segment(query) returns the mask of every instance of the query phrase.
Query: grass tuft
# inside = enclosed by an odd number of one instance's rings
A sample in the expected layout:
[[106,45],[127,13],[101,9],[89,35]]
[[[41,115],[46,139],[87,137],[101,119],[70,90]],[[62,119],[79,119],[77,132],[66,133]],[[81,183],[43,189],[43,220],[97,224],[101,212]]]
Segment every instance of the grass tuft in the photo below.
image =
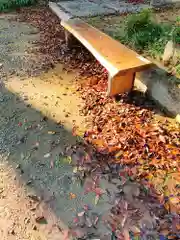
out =
[[33,5],[34,4],[38,1],[34,0],[0,0],[0,12],[6,12],[20,7]]
[[134,14],[127,18],[127,20],[125,28],[125,37],[126,43],[128,43],[134,48],[138,50],[144,50],[146,51],[154,49],[154,50],[149,52],[151,52],[153,56],[154,55],[158,53],[158,55],[162,53],[164,46],[170,37],[169,35],[170,31],[170,27],[166,25],[161,25],[153,21],[153,15],[151,11],[149,10],[144,10],[138,14]]
[[162,24],[155,22],[153,12],[147,9],[137,14],[130,15],[127,19],[125,23],[125,27],[122,33],[124,34],[119,34],[120,32],[116,34],[115,38],[119,40],[123,43],[140,52],[146,52],[151,56],[154,58],[159,58],[163,53],[166,44],[169,40],[173,40],[174,43],[179,43],[180,45],[180,23],[178,18],[177,23],[178,24],[172,25],[174,26],[163,23]]

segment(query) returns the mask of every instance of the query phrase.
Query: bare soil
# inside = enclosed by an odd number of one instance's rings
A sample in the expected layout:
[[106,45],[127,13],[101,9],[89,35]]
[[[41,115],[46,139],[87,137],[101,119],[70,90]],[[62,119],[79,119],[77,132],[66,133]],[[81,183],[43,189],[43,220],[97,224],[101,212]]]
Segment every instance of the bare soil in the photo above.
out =
[[[59,155],[66,146],[76,143],[76,139],[71,133],[73,124],[83,125],[84,118],[78,114],[78,105],[82,103],[71,83],[77,74],[68,71],[60,64],[46,73],[42,72],[38,77],[30,77],[26,74],[31,72],[34,55],[26,53],[39,38],[38,30],[26,23],[22,23],[14,20],[15,15],[0,15],[0,32],[1,30],[0,43],[1,50],[0,59],[1,65],[0,112],[0,178],[0,239],[23,239],[39,240],[42,239],[63,239],[63,225],[57,216],[59,212],[63,221],[67,223],[72,218],[70,210],[71,201],[68,198],[68,192],[64,197],[63,177],[69,173],[68,167],[60,168],[62,159]],[[46,224],[40,224],[38,220],[41,216],[45,218]],[[48,204],[55,206],[56,210],[48,207]],[[65,211],[67,213],[64,220]]]

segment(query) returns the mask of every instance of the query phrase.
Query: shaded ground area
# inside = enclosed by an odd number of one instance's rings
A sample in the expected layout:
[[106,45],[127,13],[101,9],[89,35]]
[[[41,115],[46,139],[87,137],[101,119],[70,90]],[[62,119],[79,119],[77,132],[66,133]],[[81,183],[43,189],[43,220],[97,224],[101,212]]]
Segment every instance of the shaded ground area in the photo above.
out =
[[32,47],[34,42],[39,38],[37,29],[30,25],[28,26],[24,23],[17,23],[17,22],[13,20],[16,15],[10,14],[12,15],[5,15],[1,14],[0,17],[0,26],[1,30],[0,43],[0,52],[1,50],[0,58],[0,62],[4,64],[3,65],[1,69],[1,76],[3,76],[3,71],[4,73],[4,77],[8,74],[10,75],[16,73],[20,76],[26,73],[33,71],[34,65],[33,67],[34,57],[33,53],[29,54],[27,49]]
[[[144,109],[154,109],[154,104],[143,96],[139,98],[141,103],[129,96],[121,96],[117,105],[114,99],[105,98],[105,92],[107,72],[80,46],[73,50],[68,50],[64,44],[63,31],[59,24],[59,20],[46,9],[25,9],[17,15],[17,19],[26,21],[39,28],[40,36],[36,35],[36,43],[33,48],[28,50],[34,60],[35,68],[31,69],[31,65],[28,66],[30,75],[41,72],[37,77],[29,76],[19,77],[19,66],[15,71],[13,76],[6,70],[14,66],[11,57],[6,69],[6,61],[2,58],[5,77],[1,81],[0,129],[1,179],[0,205],[1,209],[0,221],[1,239],[54,239],[68,239],[65,229],[71,225],[73,235],[79,239],[111,239],[116,235],[120,239],[129,239],[131,235],[135,236],[141,234],[144,238],[150,236],[155,239],[160,236],[169,235],[173,238],[178,238],[179,223],[178,215],[170,213],[172,209],[167,210],[162,206],[166,202],[162,193],[157,196],[157,191],[147,183],[142,181],[143,175],[138,179],[139,170],[134,166],[134,173],[132,166],[128,166],[120,159],[116,162],[114,161],[116,151],[121,149],[114,149],[113,136],[112,131],[104,146],[104,133],[108,136],[106,123],[113,124],[112,120],[126,129],[126,123],[130,122],[133,114],[139,121],[139,117],[133,113],[142,111],[142,120],[153,122],[152,111]],[[173,124],[172,135],[168,136],[168,140],[177,140],[175,151],[178,151],[178,133]],[[114,118],[130,116],[125,123],[117,119],[113,120],[112,113]],[[167,138],[163,135],[160,140],[163,147]],[[4,16],[2,21],[9,25],[9,20]],[[97,123],[105,120],[100,129]],[[24,40],[23,47],[29,41],[29,37]],[[3,36],[9,35],[9,26]],[[10,52],[4,43],[4,51]],[[146,151],[144,155],[148,153],[148,146],[144,146]],[[114,126],[110,125],[109,129],[114,131]],[[22,23],[29,29],[31,25]],[[132,144],[134,149],[134,143],[128,142],[127,146]],[[83,83],[83,88],[79,85],[79,81]],[[140,122],[140,131],[144,123]],[[86,132],[83,130],[93,128],[92,130]],[[144,132],[142,134],[138,142],[142,140]],[[112,116],[107,119],[107,113]],[[107,153],[107,147],[112,149]],[[95,87],[89,87],[96,83]],[[89,117],[94,118],[91,122]],[[23,48],[22,53],[27,50]],[[175,169],[179,168],[177,163]],[[84,119],[88,115],[88,120]],[[139,103],[140,107],[135,106]]]

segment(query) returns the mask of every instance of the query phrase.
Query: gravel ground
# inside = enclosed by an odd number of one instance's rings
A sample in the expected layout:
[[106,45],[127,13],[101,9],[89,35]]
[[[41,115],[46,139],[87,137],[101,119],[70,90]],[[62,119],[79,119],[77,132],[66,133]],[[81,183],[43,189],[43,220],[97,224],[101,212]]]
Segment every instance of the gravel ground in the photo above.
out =
[[[69,89],[75,74],[69,73],[60,65],[55,69],[45,74],[43,72],[39,77],[35,78],[29,77],[36,67],[32,68],[32,64],[34,60],[34,55],[27,52],[39,38],[38,30],[28,24],[15,21],[16,15],[1,15],[0,18],[0,47],[1,51],[0,58],[1,67],[0,108],[0,182],[0,239],[4,240],[9,239],[33,240],[48,239],[63,239],[64,234],[62,229],[65,227],[61,221],[60,213],[64,212],[64,199],[60,195],[62,185],[61,180],[70,170],[66,167],[59,170],[58,164],[60,164],[61,159],[59,155],[66,145],[75,143],[75,139],[70,132],[74,118],[80,124],[83,120],[77,113],[77,105],[80,103],[77,97],[71,93]],[[45,224],[40,224],[43,217]],[[57,160],[57,166],[53,162]]]

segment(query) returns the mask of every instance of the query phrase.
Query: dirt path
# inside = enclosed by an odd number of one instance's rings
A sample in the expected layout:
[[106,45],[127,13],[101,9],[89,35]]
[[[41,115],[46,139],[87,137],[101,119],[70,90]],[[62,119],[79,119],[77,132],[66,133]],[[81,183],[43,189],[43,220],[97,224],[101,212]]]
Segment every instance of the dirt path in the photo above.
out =
[[[64,211],[64,200],[59,199],[57,195],[62,194],[64,187],[62,186],[63,176],[67,175],[69,171],[68,167],[61,169],[61,162],[60,152],[63,152],[65,146],[75,143],[76,139],[72,136],[71,131],[73,123],[82,124],[83,118],[78,115],[78,105],[81,101],[75,96],[72,84],[75,74],[68,73],[60,64],[53,70],[36,78],[23,77],[31,68],[34,56],[27,54],[28,48],[32,47],[33,41],[37,41],[39,37],[37,29],[27,24],[13,21],[14,15],[1,15],[0,20],[0,31],[2,31],[0,38],[0,49],[1,47],[0,61],[2,64],[1,74],[0,109],[1,114],[0,117],[0,155],[1,159],[0,174],[0,237],[2,240],[9,239],[62,239],[62,233],[59,229],[59,219],[52,209],[48,210],[47,202],[59,209],[55,213]],[[40,224],[39,218],[43,216],[47,220],[47,224]],[[17,77],[11,77],[13,73],[16,73]]]
[[[80,139],[72,135],[72,129],[74,125],[79,126],[81,131],[83,132],[85,125],[84,117],[79,115],[81,100],[78,96],[75,90],[74,83],[77,73],[70,71],[65,66],[58,64],[49,70],[39,72],[33,64],[34,60],[34,54],[27,54],[28,50],[35,47],[33,43],[39,41],[39,35],[36,29],[26,23],[17,22],[13,20],[16,15],[2,15],[0,19],[0,25],[3,30],[3,34],[0,38],[2,52],[1,59],[2,67],[1,71],[0,106],[0,155],[1,159],[0,184],[0,207],[1,211],[0,220],[0,238],[4,240],[8,239],[55,240],[65,239],[66,231],[67,227],[73,223],[73,219],[77,213],[82,211],[83,207],[87,204],[92,207],[92,214],[103,214],[109,210],[110,206],[105,199],[96,206],[94,202],[95,198],[94,194],[90,194],[84,195],[84,188],[73,180],[73,169],[68,163],[69,159],[64,154],[66,148],[76,143]],[[95,230],[98,236],[107,231],[104,227],[102,222],[99,226],[99,230]],[[26,74],[35,72],[38,76],[36,77],[31,77]],[[13,35],[9,35],[13,25]],[[102,182],[107,187],[111,187],[106,183]]]

